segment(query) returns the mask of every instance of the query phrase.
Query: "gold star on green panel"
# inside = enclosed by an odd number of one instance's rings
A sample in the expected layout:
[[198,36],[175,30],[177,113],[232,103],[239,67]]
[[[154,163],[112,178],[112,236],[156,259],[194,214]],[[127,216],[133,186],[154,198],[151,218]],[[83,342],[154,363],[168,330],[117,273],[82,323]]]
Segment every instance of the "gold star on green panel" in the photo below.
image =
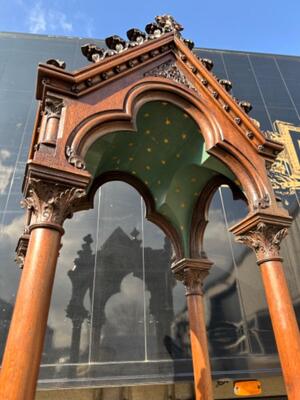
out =
[[141,106],[136,117],[136,133],[124,131],[108,134],[96,140],[89,149],[85,159],[88,171],[96,178],[104,173],[112,170],[126,172],[139,178],[149,189],[155,201],[156,211],[164,215],[172,224],[179,234],[183,244],[185,257],[190,257],[190,251],[189,234],[193,212],[198,197],[207,181],[220,173],[233,180],[232,174],[216,159],[206,153],[202,136],[199,132],[199,128],[190,116],[171,103],[158,101],[151,101]]

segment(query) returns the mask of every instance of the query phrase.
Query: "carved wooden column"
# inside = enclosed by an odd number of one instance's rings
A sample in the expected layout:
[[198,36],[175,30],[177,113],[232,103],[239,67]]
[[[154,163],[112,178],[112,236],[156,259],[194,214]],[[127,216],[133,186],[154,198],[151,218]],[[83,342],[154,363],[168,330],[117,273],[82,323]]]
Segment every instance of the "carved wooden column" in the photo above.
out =
[[231,231],[237,235],[236,240],[250,247],[255,251],[257,259],[257,263],[260,267],[268,305],[273,327],[287,393],[290,400],[295,400],[300,398],[300,338],[298,326],[289,291],[283,269],[282,260],[279,253],[281,240],[287,235],[287,228],[290,224],[290,218],[280,218],[275,216],[260,214],[255,214],[247,218],[232,228]]
[[44,340],[55,270],[60,247],[61,237],[64,232],[62,226],[65,219],[69,216],[80,197],[86,195],[83,189],[42,181],[37,179],[30,179],[27,191],[27,196],[23,203],[31,212],[32,216],[29,228],[30,237],[12,320],[4,354],[0,378],[0,400],[34,400],[35,392]]
[[203,299],[203,281],[208,274],[212,264],[208,259],[183,259],[172,265],[172,269],[177,279],[183,281],[186,289],[186,293],[189,319],[191,348],[192,352],[195,392],[196,400],[213,400],[213,393],[211,371],[209,359],[208,346]]

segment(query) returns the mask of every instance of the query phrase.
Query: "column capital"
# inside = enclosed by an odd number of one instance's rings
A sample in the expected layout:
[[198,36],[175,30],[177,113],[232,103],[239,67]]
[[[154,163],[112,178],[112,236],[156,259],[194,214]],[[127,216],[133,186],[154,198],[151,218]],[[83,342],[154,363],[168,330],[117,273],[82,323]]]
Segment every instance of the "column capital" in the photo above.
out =
[[258,265],[266,261],[275,260],[281,260],[280,253],[280,246],[282,239],[288,234],[288,229],[293,219],[287,216],[275,215],[257,212],[257,213],[248,215],[246,218],[234,226],[229,229],[236,236],[235,240],[240,243],[244,244],[251,248],[255,251]]
[[28,209],[31,215],[29,230],[30,231],[36,227],[42,225],[63,232],[62,226],[65,219],[70,218],[85,195],[86,197],[86,191],[82,188],[61,183],[57,183],[50,181],[33,178],[29,178],[29,181],[27,185],[27,195],[21,202],[21,206]]
[[176,278],[184,283],[186,290],[186,296],[195,295],[203,295],[203,282],[209,273],[210,269],[213,264],[211,261],[206,258],[196,259],[191,259],[185,258],[173,263],[171,268]]

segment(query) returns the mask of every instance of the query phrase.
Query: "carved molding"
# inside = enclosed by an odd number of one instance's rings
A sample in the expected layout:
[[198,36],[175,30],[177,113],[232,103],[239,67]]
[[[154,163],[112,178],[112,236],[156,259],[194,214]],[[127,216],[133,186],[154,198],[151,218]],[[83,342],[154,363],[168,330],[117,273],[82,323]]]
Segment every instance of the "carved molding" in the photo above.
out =
[[145,73],[144,76],[163,77],[176,82],[185,86],[192,90],[197,91],[195,87],[191,84],[183,73],[179,69],[174,61],[169,61],[160,65]]
[[75,167],[79,169],[81,169],[85,170],[86,168],[86,166],[84,160],[79,156],[76,153],[70,146],[67,146],[66,149],[66,154],[68,162],[69,163]]
[[40,224],[45,223],[57,226],[61,226],[66,218],[70,218],[81,200],[86,194],[84,189],[48,182],[37,179],[31,178],[29,184],[28,197],[21,201],[21,206],[32,211],[32,215],[31,224]]
[[279,225],[274,225],[261,222],[253,229],[243,234],[236,237],[236,241],[240,243],[244,244],[251,248],[255,251],[257,258],[259,264],[265,260],[277,259],[280,258],[280,244],[282,240],[287,234],[288,231],[286,227],[283,227]]
[[213,263],[209,260],[205,258],[200,259],[183,259],[177,262],[172,265],[172,270],[175,275],[176,279],[182,281],[185,286],[186,292],[186,296],[195,295],[203,295],[203,284],[204,280],[207,276]]

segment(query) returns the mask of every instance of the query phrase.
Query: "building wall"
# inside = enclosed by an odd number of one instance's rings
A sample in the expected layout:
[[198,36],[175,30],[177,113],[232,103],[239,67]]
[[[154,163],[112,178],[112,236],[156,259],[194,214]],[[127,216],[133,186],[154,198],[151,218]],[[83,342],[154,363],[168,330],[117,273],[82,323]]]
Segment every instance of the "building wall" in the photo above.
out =
[[[105,184],[97,193],[94,209],[76,214],[73,219],[65,223],[66,230],[57,269],[40,374],[39,388],[57,388],[143,384],[188,381],[192,379],[186,304],[182,284],[175,281],[170,271],[171,246],[163,233],[144,218],[145,206],[139,195],[123,182]],[[262,285],[254,255],[242,245],[236,245],[226,228],[246,214],[245,205],[239,200],[234,200],[228,188],[222,187],[213,198],[205,243],[208,255],[216,263],[205,284],[207,325],[214,379],[244,377],[260,377],[280,373],[274,340]],[[23,227],[23,212],[20,208],[21,186],[34,121],[36,106],[34,91],[37,63],[52,58],[65,60],[69,71],[86,65],[87,61],[81,54],[79,47],[87,41],[75,38],[57,38],[34,35],[2,33],[0,37],[0,208],[1,226],[0,251],[0,352],[2,356],[19,280],[20,272],[14,264],[14,248]],[[233,95],[239,99],[252,101],[254,108],[250,116],[260,121],[262,130],[275,130],[273,123],[278,120],[300,127],[300,57],[294,57],[201,49],[196,52],[201,56],[214,60],[216,76],[230,79],[233,83]],[[291,233],[284,243],[285,268],[297,312],[300,318],[300,275],[297,265],[299,226],[299,204],[298,191],[288,188],[277,192],[295,219]],[[295,174],[294,169],[288,171],[292,178]]]

